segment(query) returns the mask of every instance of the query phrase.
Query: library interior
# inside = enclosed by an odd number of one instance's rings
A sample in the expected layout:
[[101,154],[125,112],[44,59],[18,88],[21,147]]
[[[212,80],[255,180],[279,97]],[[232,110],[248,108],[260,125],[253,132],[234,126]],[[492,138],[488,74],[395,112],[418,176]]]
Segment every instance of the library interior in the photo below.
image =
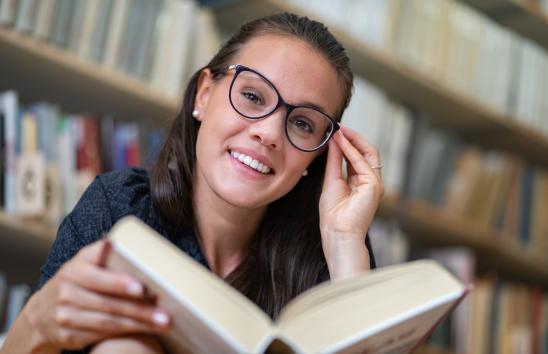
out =
[[353,96],[341,122],[359,133],[380,152],[384,194],[368,233],[378,269],[423,258],[436,260],[464,283],[473,284],[473,290],[415,352],[425,354],[548,354],[548,0],[27,0],[0,0],[0,181],[0,331],[4,336],[35,289],[58,227],[97,175],[130,167],[152,167],[164,142],[170,125],[180,109],[183,92],[191,75],[207,63],[231,35],[247,20],[282,12],[296,13],[324,23],[346,49],[354,76]]

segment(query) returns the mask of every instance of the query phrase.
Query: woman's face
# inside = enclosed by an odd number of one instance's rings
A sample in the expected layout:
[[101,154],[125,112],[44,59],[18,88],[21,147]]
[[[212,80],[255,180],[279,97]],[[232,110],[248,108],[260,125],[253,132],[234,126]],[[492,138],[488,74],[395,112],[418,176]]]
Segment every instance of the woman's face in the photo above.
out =
[[[197,160],[196,175],[198,186],[210,190],[218,197],[232,205],[245,208],[257,208],[265,206],[286,194],[297,184],[306,168],[321,151],[305,152],[296,149],[287,139],[284,129],[286,109],[281,107],[266,118],[255,120],[245,118],[233,109],[229,100],[229,89],[234,73],[233,69],[219,80],[212,80],[211,74],[207,68],[200,76],[195,104],[195,108],[200,112],[198,119],[202,122],[198,134],[196,149]],[[240,64],[255,70],[265,76],[276,88],[284,101],[292,105],[311,104],[321,107],[324,112],[333,117],[342,100],[342,92],[336,72],[324,57],[306,43],[298,39],[285,36],[271,35],[261,35],[253,38],[239,50],[231,64]],[[242,162],[238,159],[248,159]]]

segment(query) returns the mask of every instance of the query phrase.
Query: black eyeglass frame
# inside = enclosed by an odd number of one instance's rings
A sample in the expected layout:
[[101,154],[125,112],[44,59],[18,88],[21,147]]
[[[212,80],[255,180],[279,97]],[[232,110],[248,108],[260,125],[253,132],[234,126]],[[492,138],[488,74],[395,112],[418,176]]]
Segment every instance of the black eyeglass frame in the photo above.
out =
[[[301,151],[306,152],[313,152],[319,150],[327,144],[335,132],[340,129],[340,125],[334,118],[312,106],[306,105],[293,105],[285,102],[275,86],[263,75],[255,70],[240,64],[234,64],[229,66],[216,74],[225,74],[230,70],[235,70],[235,72],[230,85],[229,92],[229,101],[233,109],[239,114],[246,118],[256,120],[265,118],[275,112],[279,107],[286,107],[286,113],[284,121],[284,128],[286,137],[292,146]],[[258,117],[245,115],[236,108],[232,99],[232,89],[237,76],[244,71],[249,71],[261,77],[268,85],[274,89],[278,97],[278,101],[274,108],[269,112]],[[288,127],[288,120],[291,112],[298,108],[305,108],[314,110],[329,119],[333,127],[327,138],[317,147],[313,149],[304,149],[295,145],[289,136]]]

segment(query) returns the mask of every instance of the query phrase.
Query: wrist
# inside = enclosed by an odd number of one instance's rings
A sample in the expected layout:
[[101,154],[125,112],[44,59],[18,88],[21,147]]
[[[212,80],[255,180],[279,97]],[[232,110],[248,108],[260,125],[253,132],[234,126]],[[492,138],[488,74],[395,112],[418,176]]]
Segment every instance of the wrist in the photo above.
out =
[[49,354],[56,354],[60,353],[60,348],[56,348],[49,340],[40,327],[37,309],[38,304],[36,296],[32,296],[17,318],[9,332],[1,352],[4,353],[16,353]]
[[329,270],[331,280],[346,278],[361,274],[370,270],[370,262],[369,253],[362,235],[358,235],[338,234],[332,234],[324,236],[322,242],[324,253]]

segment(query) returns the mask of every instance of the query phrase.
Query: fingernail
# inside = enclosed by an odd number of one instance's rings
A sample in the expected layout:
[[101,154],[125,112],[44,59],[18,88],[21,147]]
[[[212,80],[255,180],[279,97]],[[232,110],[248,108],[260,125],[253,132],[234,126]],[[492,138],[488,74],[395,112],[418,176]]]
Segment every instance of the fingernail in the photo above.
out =
[[143,291],[143,285],[137,282],[133,281],[131,282],[130,282],[126,289],[129,294],[132,295],[138,296],[142,295]]
[[155,311],[153,314],[153,322],[157,324],[158,325],[167,325],[169,321],[169,319],[168,315],[161,311]]

